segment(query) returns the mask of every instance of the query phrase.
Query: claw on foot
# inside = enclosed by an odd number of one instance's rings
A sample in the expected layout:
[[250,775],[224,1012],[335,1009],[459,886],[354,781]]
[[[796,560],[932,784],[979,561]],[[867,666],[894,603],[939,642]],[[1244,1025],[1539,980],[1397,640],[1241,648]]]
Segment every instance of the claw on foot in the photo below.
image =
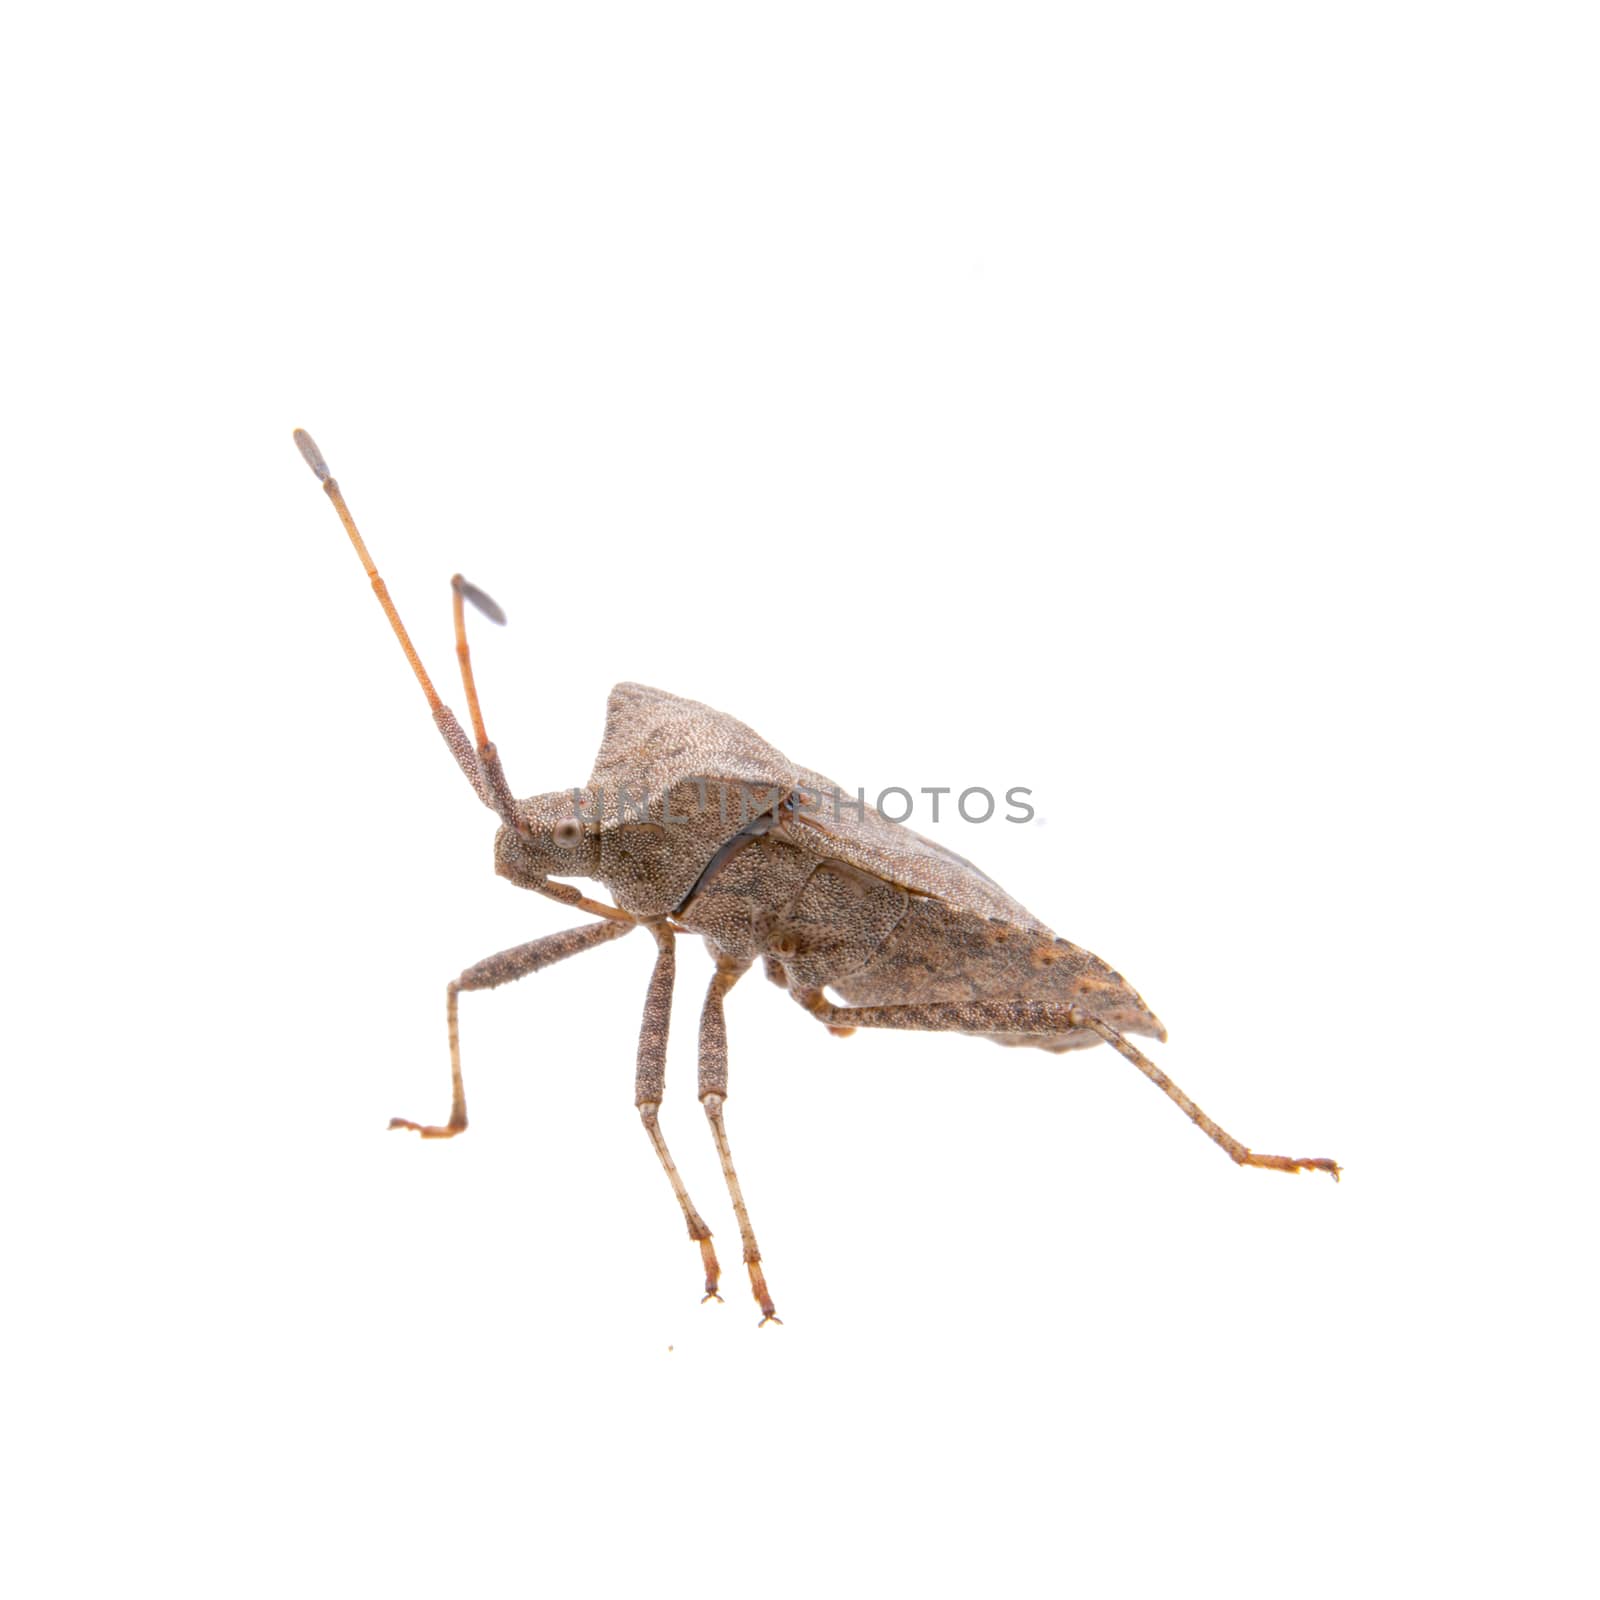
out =
[[[695,1237],[700,1249],[705,1276],[705,1292],[702,1298],[701,1304],[714,1299],[720,1303],[722,1298],[718,1292],[720,1277],[720,1265],[716,1256],[710,1233],[706,1231],[702,1236],[690,1235]],[[704,1227],[703,1222],[699,1226]]]
[[398,1117],[393,1117],[388,1125],[388,1131],[403,1130],[416,1131],[422,1138],[450,1138],[463,1131],[464,1126],[449,1125],[441,1126],[420,1124]]
[[763,1327],[770,1321],[781,1325],[781,1319],[777,1317],[774,1304],[770,1295],[758,1257],[753,1260],[747,1259],[746,1264],[750,1277],[752,1293],[763,1313],[763,1318],[757,1327]]
[[1244,1164],[1275,1170],[1293,1172],[1308,1170],[1324,1171],[1330,1173],[1336,1182],[1340,1180],[1341,1168],[1335,1161],[1327,1158],[1295,1158],[1249,1153]]

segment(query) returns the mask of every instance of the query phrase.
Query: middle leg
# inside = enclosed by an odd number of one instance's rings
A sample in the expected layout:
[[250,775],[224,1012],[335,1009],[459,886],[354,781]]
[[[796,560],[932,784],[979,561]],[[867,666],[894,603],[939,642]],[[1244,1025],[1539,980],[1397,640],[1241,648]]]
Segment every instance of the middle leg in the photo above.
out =
[[760,1253],[731,1155],[722,1112],[727,1092],[727,1037],[723,1002],[726,994],[748,968],[749,962],[738,962],[720,958],[706,997],[700,1025],[699,1093],[709,1121],[740,1230],[744,1260],[750,1277],[752,1292],[763,1313],[761,1327],[769,1321],[780,1323],[763,1272]]
[[720,1268],[712,1242],[711,1232],[693,1205],[659,1126],[658,1114],[664,1091],[666,1058],[675,967],[675,935],[665,921],[647,924],[659,947],[646,1000],[638,1048],[636,1075],[636,1105],[646,1132],[667,1175],[684,1216],[690,1236],[700,1248],[705,1274],[705,1291],[702,1300],[718,1299]]

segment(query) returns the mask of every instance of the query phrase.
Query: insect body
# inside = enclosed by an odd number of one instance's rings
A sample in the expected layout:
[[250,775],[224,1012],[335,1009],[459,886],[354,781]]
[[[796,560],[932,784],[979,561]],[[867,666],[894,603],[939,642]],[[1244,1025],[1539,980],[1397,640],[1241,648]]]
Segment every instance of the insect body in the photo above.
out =
[[[658,1125],[678,935],[701,935],[716,962],[700,1018],[698,1083],[740,1229],[743,1257],[764,1322],[777,1319],[729,1147],[723,1113],[727,1092],[726,992],[759,960],[767,976],[836,1035],[862,1027],[949,1031],[1058,1052],[1107,1042],[1137,1066],[1240,1165],[1340,1172],[1333,1160],[1257,1155],[1213,1123],[1125,1034],[1166,1038],[1165,1029],[1125,979],[1094,955],[1055,935],[971,863],[845,795],[823,775],[795,765],[740,721],[701,704],[629,682],[612,689],[600,752],[587,787],[514,799],[479,709],[465,632],[464,599],[503,622],[494,602],[459,577],[452,581],[457,647],[474,741],[437,697],[325,462],[307,433],[295,439],[336,508],[432,709],[436,724],[477,795],[501,819],[494,846],[498,874],[600,920],[501,952],[469,968],[446,987],[453,1092],[451,1115],[443,1126],[392,1121],[427,1137],[451,1137],[467,1127],[457,1025],[459,992],[499,986],[644,926],[657,945],[638,1049],[634,1101],[702,1256],[706,1298],[718,1298],[720,1268],[709,1229],[688,1196]],[[564,878],[596,879],[613,900],[592,901]]]

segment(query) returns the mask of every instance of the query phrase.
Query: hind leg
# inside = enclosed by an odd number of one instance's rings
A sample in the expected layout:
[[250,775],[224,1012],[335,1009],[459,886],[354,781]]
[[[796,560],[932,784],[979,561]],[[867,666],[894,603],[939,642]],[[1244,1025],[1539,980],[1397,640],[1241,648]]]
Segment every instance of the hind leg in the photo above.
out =
[[1239,1164],[1283,1171],[1317,1170],[1329,1172],[1337,1182],[1341,1169],[1329,1158],[1294,1158],[1254,1153],[1214,1122],[1157,1066],[1122,1035],[1079,1005],[1032,1001],[976,1001],[911,1005],[854,1007],[833,1005],[818,989],[796,993],[796,999],[826,1025],[988,1034],[1004,1033],[1050,1035],[1085,1029],[1096,1033],[1133,1064],[1184,1111],[1186,1115]]

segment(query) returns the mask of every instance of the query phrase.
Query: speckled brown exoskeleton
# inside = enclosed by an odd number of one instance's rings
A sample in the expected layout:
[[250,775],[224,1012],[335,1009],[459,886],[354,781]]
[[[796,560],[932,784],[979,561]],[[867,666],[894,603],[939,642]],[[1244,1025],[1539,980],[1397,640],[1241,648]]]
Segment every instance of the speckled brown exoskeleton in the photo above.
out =
[[[496,814],[495,867],[501,877],[599,919],[501,952],[471,966],[446,987],[453,1105],[444,1125],[391,1121],[426,1138],[450,1138],[467,1128],[457,1020],[459,992],[497,987],[644,927],[657,945],[636,1058],[635,1103],[703,1259],[705,1299],[718,1298],[720,1270],[710,1230],[691,1201],[658,1125],[678,934],[701,935],[716,963],[700,1019],[698,1084],[740,1231],[744,1261],[764,1322],[778,1321],[730,1150],[723,1113],[727,1092],[726,993],[758,959],[772,981],[836,1036],[860,1027],[948,1031],[1057,1053],[1107,1042],[1135,1065],[1240,1165],[1340,1174],[1335,1161],[1255,1154],[1219,1127],[1124,1035],[1166,1036],[1165,1028],[1123,977],[1094,955],[1057,936],[972,863],[856,801],[823,775],[793,763],[741,722],[702,704],[630,682],[611,690],[601,748],[587,786],[517,800],[484,728],[466,640],[463,600],[503,623],[498,606],[459,576],[452,581],[457,652],[475,743],[437,696],[324,460],[308,434],[297,429],[295,440],[336,509],[431,708],[435,723],[480,801]],[[598,879],[615,903],[592,900],[562,878]]]

